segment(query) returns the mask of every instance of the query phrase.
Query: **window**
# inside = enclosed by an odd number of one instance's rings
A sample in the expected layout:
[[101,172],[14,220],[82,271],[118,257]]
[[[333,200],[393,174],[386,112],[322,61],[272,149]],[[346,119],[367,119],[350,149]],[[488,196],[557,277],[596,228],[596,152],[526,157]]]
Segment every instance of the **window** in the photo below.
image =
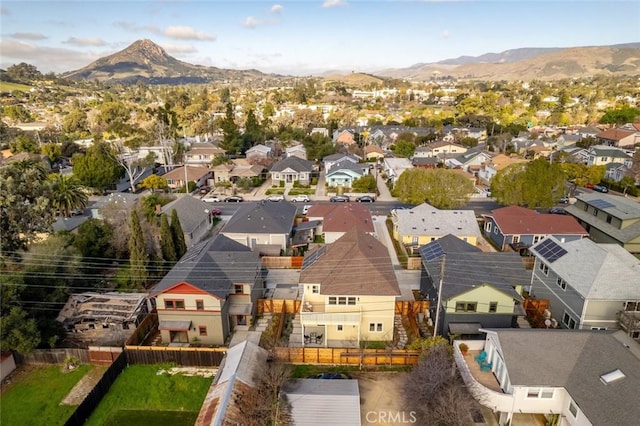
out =
[[383,327],[382,323],[370,323],[369,326],[369,331],[372,332],[381,332],[383,331]]
[[235,284],[234,286],[234,290],[235,294],[243,294],[244,292],[243,285],[241,284]]
[[356,305],[356,297],[348,297],[347,302],[348,305]]
[[540,398],[548,399],[552,399],[554,395],[554,390],[552,389],[544,389],[541,391]]
[[346,305],[347,303],[347,298],[345,297],[338,297],[338,305]]
[[515,244],[519,243],[520,241],[520,237],[519,235],[516,235],[512,236],[512,243]]
[[207,330],[206,326],[199,326],[199,335],[202,336],[207,336]]
[[588,206],[589,205],[585,204],[584,209],[584,211],[588,211]]
[[573,400],[571,400],[569,406],[569,410],[573,417],[576,418],[577,416],[577,406]]
[[563,319],[562,317],[562,322],[563,324],[568,326],[570,317],[568,313],[564,312]]
[[337,331],[343,331],[343,325],[337,325],[336,328]]
[[539,237],[541,236],[536,235],[535,237],[534,235],[533,242],[534,244],[539,242],[541,238]]
[[456,312],[476,312],[476,309],[477,303],[465,302],[457,302],[456,305]]
[[570,329],[574,329],[576,327],[576,323],[574,319],[572,317],[569,322],[569,327]]
[[204,310],[204,301],[202,300],[196,300],[196,309],[199,310]]
[[566,281],[559,277],[557,277],[557,282],[558,286],[559,286],[564,290],[566,290]]
[[498,302],[490,302],[489,307],[489,311],[490,313],[494,313],[498,311],[497,310]]
[[488,233],[490,233],[492,229],[492,224],[491,222],[487,222],[485,225],[485,231]]
[[312,293],[315,294],[319,294],[319,286],[317,285],[312,285]]
[[329,297],[328,300],[328,304],[331,305],[336,305],[337,303],[337,298],[335,297]]
[[606,223],[611,224],[612,220],[612,216],[611,215],[607,215],[606,222]]
[[539,397],[540,389],[536,388],[529,388],[527,392],[527,398],[537,398]]
[[180,309],[184,310],[185,309],[184,300],[169,300],[165,299],[165,309]]
[[598,331],[607,330],[607,328],[605,327],[591,327],[591,330]]
[[498,227],[495,227],[493,230],[494,234],[496,234],[497,236],[498,232]]
[[596,209],[594,209],[593,214],[595,216],[597,216],[598,212],[598,210]]
[[417,246],[419,241],[419,236],[412,236],[412,244],[413,246]]
[[633,312],[634,311],[639,311],[640,309],[640,302],[631,301],[627,301],[625,305],[625,311]]
[[548,275],[549,267],[545,264],[541,262],[540,261],[539,268],[545,275]]

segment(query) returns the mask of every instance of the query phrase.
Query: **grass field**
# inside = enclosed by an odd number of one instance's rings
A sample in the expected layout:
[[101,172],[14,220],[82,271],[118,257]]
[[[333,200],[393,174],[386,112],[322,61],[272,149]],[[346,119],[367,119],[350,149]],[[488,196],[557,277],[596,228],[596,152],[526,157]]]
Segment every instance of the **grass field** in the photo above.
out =
[[15,83],[10,82],[0,81],[0,92],[8,92],[19,91],[24,92],[28,91],[32,88],[31,87],[23,84]]
[[194,423],[207,392],[213,379],[180,375],[157,374],[159,370],[171,368],[169,365],[130,365],[123,371],[85,425],[158,425],[165,424],[178,425]]
[[64,398],[78,381],[93,367],[88,365],[83,365],[74,371],[63,373],[61,366],[48,366],[42,367],[28,366],[21,372],[16,375],[10,385],[4,386],[1,394],[0,415],[0,425],[63,425],[77,407],[66,405],[59,405]]

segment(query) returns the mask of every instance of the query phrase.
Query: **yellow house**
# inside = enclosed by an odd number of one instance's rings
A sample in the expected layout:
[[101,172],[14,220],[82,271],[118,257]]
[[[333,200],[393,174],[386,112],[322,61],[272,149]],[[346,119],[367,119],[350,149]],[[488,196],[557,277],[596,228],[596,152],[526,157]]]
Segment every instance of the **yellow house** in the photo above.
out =
[[421,246],[429,243],[450,234],[474,246],[478,243],[481,233],[474,210],[441,210],[425,203],[408,210],[396,210],[392,216],[393,232],[393,238],[406,246],[414,250]]
[[387,249],[384,245],[371,235],[354,227],[333,243],[323,246],[307,255],[304,260],[299,284],[303,287],[302,307],[300,315],[304,345],[309,346],[340,347],[358,347],[361,341],[393,341],[394,331],[395,300],[401,294]]

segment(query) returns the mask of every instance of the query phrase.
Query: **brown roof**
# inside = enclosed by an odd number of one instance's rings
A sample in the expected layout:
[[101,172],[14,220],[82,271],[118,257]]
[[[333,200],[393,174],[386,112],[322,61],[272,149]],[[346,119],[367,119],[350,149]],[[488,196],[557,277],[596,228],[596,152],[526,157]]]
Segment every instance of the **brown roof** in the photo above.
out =
[[378,146],[376,145],[366,145],[364,149],[365,154],[370,153],[377,153],[384,154],[383,150]]
[[358,203],[339,203],[341,204],[319,205],[315,205],[310,208],[306,217],[319,217],[323,219],[323,232],[346,232],[355,227],[365,232],[371,233],[375,232],[370,210],[363,205]]
[[[385,245],[369,234],[354,227],[333,243],[324,246],[317,250],[324,250],[324,254],[319,255],[317,260],[302,270],[300,277],[300,283],[320,283],[320,294],[329,295],[358,295],[397,296],[401,294],[388,251]],[[313,251],[306,256],[312,255],[317,251]]]
[[618,141],[634,134],[634,132],[615,128],[611,128],[595,135],[596,138]]
[[[187,179],[190,181],[194,181],[199,179],[203,176],[211,172],[211,169],[204,167],[187,166]],[[185,167],[181,166],[161,176],[166,179],[168,179],[180,181],[184,181],[185,175]]]
[[493,218],[504,235],[561,235],[566,234],[587,236],[588,232],[577,222],[575,218],[569,215],[542,214],[526,208],[518,206],[510,206],[494,210],[485,216]]

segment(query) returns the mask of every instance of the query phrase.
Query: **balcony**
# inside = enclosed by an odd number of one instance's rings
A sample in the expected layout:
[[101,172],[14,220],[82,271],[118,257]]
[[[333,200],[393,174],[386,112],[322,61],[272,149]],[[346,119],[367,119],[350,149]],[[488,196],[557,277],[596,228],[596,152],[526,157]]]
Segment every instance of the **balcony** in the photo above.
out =
[[303,326],[332,325],[360,325],[361,317],[361,313],[344,313],[306,312],[300,312],[300,321]]
[[462,341],[456,341],[454,345],[454,358],[463,379],[468,389],[472,395],[478,402],[494,411],[507,412],[513,409],[514,400],[512,395],[503,393],[499,384],[492,371],[481,371],[479,366],[474,357],[483,351],[485,341],[464,341],[469,348],[467,354],[463,356],[458,346]]

